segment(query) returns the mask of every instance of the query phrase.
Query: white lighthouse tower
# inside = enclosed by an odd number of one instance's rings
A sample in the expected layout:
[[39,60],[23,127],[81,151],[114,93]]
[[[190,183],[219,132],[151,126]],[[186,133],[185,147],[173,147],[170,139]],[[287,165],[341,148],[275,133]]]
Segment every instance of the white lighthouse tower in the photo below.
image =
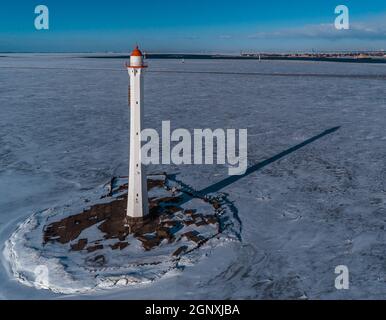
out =
[[130,78],[130,93],[129,97],[130,101],[130,154],[129,170],[128,195],[127,216],[131,218],[142,218],[149,213],[148,204],[147,179],[145,168],[141,160],[141,132],[143,125],[144,99],[144,72],[146,67],[143,60],[143,55],[137,46],[130,55],[130,63],[127,67]]

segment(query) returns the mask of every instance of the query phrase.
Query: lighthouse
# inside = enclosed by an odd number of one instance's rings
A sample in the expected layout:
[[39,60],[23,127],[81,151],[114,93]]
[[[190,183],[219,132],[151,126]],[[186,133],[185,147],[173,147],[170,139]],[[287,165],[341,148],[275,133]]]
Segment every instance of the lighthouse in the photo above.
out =
[[129,169],[127,215],[130,218],[143,218],[149,213],[148,204],[147,181],[145,166],[142,163],[141,148],[142,144],[141,139],[141,132],[143,125],[144,101],[144,72],[146,67],[143,60],[143,55],[137,46],[131,54],[129,65],[126,65],[130,80],[129,102],[130,108],[130,152]]

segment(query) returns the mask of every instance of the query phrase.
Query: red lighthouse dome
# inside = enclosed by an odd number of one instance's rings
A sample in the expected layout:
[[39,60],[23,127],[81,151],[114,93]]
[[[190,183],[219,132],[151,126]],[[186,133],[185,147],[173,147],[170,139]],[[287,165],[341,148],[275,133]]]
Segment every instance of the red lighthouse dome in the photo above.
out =
[[132,50],[131,56],[134,57],[138,57],[138,56],[142,57],[143,55],[141,51],[139,49],[137,45],[133,51]]
[[125,65],[128,68],[145,68],[148,66],[144,65],[144,58],[143,54],[137,45],[134,50],[132,52],[130,56],[130,63]]

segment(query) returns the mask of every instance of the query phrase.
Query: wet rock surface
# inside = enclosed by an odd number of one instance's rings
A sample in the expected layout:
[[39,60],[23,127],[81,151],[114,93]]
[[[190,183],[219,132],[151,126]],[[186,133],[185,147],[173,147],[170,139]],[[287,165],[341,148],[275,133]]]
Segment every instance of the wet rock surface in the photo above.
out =
[[[93,205],[79,213],[49,224],[44,227],[43,241],[45,245],[49,243],[71,244],[69,250],[90,253],[106,248],[102,243],[111,240],[115,241],[107,246],[114,250],[122,250],[131,244],[127,238],[131,235],[135,239],[139,241],[145,251],[149,251],[163,243],[176,243],[186,239],[196,245],[202,244],[212,236],[201,235],[198,227],[212,225],[215,229],[217,234],[221,232],[219,212],[221,212],[218,200],[203,198],[213,209],[213,214],[201,213],[195,209],[184,209],[178,205],[184,201],[183,195],[149,198],[149,215],[142,219],[127,217],[127,184],[118,184],[118,178],[113,178],[108,186],[109,193],[101,198],[112,198],[111,202]],[[86,238],[79,238],[83,231],[95,225],[101,232],[101,238],[91,241]],[[166,176],[158,179],[148,178],[148,191],[158,188],[167,190],[165,183]],[[187,246],[183,245],[170,254],[177,257],[188,250]],[[102,264],[100,257],[97,264]]]
[[[114,195],[119,194],[112,202],[94,205],[78,214],[72,215],[61,220],[45,226],[43,239],[44,244],[55,242],[65,244],[76,241],[71,247],[71,251],[86,251],[90,253],[105,248],[101,243],[105,240],[117,240],[110,247],[114,250],[126,248],[130,243],[126,239],[130,235],[141,242],[144,250],[148,251],[158,246],[164,241],[168,243],[177,242],[184,238],[198,245],[209,239],[201,235],[199,231],[193,230],[184,233],[179,237],[175,234],[189,226],[198,227],[213,224],[220,233],[220,221],[217,212],[219,208],[218,201],[205,199],[213,208],[214,214],[203,214],[194,209],[185,210],[178,205],[183,201],[183,196],[155,197],[149,199],[150,214],[146,217],[138,219],[129,218],[126,214],[127,194],[120,195],[121,192],[127,192],[127,184],[114,187],[114,179],[112,179],[108,196],[114,198]],[[104,237],[92,242],[87,239],[77,239],[83,231],[96,224]],[[166,188],[164,180],[148,179],[148,190],[150,191],[154,188]],[[174,257],[186,251],[181,249],[186,247],[182,246],[173,253]]]

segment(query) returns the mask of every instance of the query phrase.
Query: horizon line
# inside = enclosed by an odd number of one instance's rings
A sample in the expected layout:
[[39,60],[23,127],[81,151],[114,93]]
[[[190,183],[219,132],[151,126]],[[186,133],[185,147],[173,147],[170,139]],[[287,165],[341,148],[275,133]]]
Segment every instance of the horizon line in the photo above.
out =
[[[184,54],[205,55],[209,54],[218,55],[231,55],[254,54],[292,54],[296,53],[297,54],[302,53],[306,54],[331,53],[373,53],[386,52],[386,49],[352,49],[330,50],[324,50],[306,49],[304,50],[242,50],[230,52],[231,51],[162,51],[144,51],[145,54]],[[111,50],[97,51],[92,50],[88,51],[30,51],[0,51],[0,54],[95,54],[130,54],[131,50],[123,51],[115,51]]]

